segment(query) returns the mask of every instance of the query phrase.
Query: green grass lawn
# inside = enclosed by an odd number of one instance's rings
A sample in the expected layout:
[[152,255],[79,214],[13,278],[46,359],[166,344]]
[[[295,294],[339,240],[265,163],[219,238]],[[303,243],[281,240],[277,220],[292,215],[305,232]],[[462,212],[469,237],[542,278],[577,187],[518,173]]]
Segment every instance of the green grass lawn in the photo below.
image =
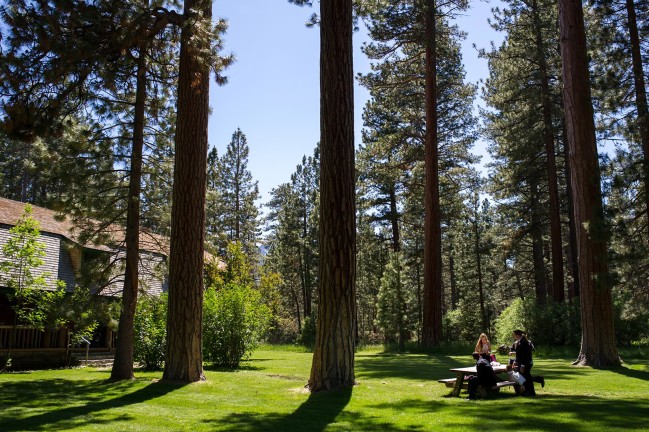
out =
[[627,359],[626,367],[610,370],[571,367],[569,358],[537,359],[534,372],[546,376],[547,383],[545,390],[537,386],[537,398],[516,397],[512,388],[503,389],[498,397],[474,402],[448,396],[451,391],[435,380],[450,377],[449,368],[471,364],[470,356],[386,354],[376,350],[359,351],[356,358],[356,372],[359,385],[352,390],[328,394],[309,395],[304,389],[310,367],[311,354],[295,351],[268,348],[257,350],[249,362],[236,372],[206,369],[207,382],[181,386],[157,382],[162,373],[138,372],[135,382],[105,383],[110,371],[90,368],[0,374],[0,431],[72,430],[81,431],[308,431],[340,431],[344,430],[409,431],[649,431],[649,361],[645,359]]

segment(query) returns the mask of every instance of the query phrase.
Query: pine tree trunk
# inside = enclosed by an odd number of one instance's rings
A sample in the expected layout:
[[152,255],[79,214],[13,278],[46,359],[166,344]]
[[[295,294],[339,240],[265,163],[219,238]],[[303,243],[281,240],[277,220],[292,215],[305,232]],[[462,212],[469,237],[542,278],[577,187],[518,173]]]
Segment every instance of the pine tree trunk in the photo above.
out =
[[301,333],[302,326],[300,310],[300,304],[299,299],[297,293],[294,292],[296,291],[292,291],[294,300],[296,317],[297,321],[298,329]]
[[576,229],[572,189],[570,185],[571,173],[569,159],[569,152],[567,140],[567,135],[564,124],[563,133],[565,170],[567,182],[567,206],[569,222],[569,252],[568,256],[569,268],[572,278],[572,282],[568,288],[568,298],[571,300],[579,297],[579,272],[577,248]]
[[539,202],[539,195],[537,181],[534,177],[530,180],[531,196],[531,216],[530,230],[532,241],[532,250],[535,292],[537,303],[542,305],[547,303],[547,289],[545,273],[545,266],[543,252],[543,243],[541,221]]
[[539,67],[542,98],[542,113],[544,128],[544,136],[549,197],[550,236],[551,245],[552,279],[550,287],[550,295],[553,300],[561,303],[565,298],[561,227],[556,160],[554,130],[552,116],[552,97],[550,93],[547,61],[545,55],[541,30],[541,25],[537,1],[533,0],[532,5],[534,16],[537,57]]
[[355,297],[356,258],[355,241],[356,234],[353,99],[352,0],[321,0],[321,51],[320,60],[321,82],[321,124],[320,231],[320,261],[319,302],[316,339],[309,385],[312,392],[325,391],[354,385],[354,346],[356,326]]
[[422,346],[429,348],[441,342],[442,313],[442,270],[439,183],[438,165],[439,161],[437,125],[437,78],[436,9],[435,0],[427,0],[425,5],[426,35],[426,78],[425,82],[426,116],[425,157],[425,178],[424,201],[425,212],[424,267],[424,293],[422,337]]
[[[202,366],[202,315],[205,211],[207,156],[207,131],[209,112],[209,88],[210,66],[199,58],[199,51],[209,48],[209,41],[197,39],[194,33],[195,26],[184,26],[182,30],[178,90],[171,237],[171,247],[169,271],[169,303],[167,329],[167,347],[163,379],[172,381],[193,382],[205,379]],[[196,11],[200,11],[208,23],[212,14],[212,0],[186,0],[184,6],[185,16],[196,16]],[[201,20],[197,25],[208,25]]]
[[645,195],[644,194],[646,216],[649,222],[649,113],[641,52],[640,41],[638,33],[637,21],[635,9],[635,5],[633,0],[626,0],[626,7],[627,11],[629,35],[631,47],[636,105],[640,137],[643,153],[643,164]]
[[604,219],[593,110],[591,98],[587,51],[582,4],[580,0],[559,0],[559,17],[564,89],[563,93],[571,170],[571,185],[573,194],[575,220],[577,228],[577,241],[579,266],[582,332],[582,340],[578,363],[598,367],[619,365],[613,322],[613,312],[611,294],[611,280],[608,267],[607,244],[607,231]]
[[115,356],[111,373],[111,380],[124,380],[133,379],[134,345],[134,320],[137,303],[139,276],[139,235],[141,182],[145,119],[145,111],[147,79],[147,43],[143,42],[139,48],[136,83],[136,96],[134,109],[132,149],[129,183],[126,230],[125,236],[126,246],[126,264],[124,285],[123,289]]
[[398,338],[398,346],[399,352],[405,352],[405,343],[406,333],[404,319],[406,315],[406,307],[403,296],[403,290],[401,270],[401,257],[399,257],[399,262],[397,270],[397,293],[396,291],[397,302],[398,318],[397,316]]
[[[455,310],[457,307],[457,280],[455,272],[454,253],[453,248],[450,253],[449,262],[450,283],[451,293],[451,310]],[[448,240],[452,243],[451,239]]]

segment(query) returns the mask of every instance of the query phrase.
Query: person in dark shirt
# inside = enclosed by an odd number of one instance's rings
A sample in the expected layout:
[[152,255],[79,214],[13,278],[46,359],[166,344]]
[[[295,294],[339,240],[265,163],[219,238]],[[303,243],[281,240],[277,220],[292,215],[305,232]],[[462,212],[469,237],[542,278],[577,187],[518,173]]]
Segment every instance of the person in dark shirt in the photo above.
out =
[[516,359],[513,365],[518,368],[519,373],[525,378],[524,389],[525,387],[524,395],[535,396],[534,382],[540,382],[543,388],[546,382],[542,376],[534,377],[531,375],[531,371],[533,364],[532,354],[533,346],[528,340],[522,330],[514,330],[513,335],[516,340],[514,347],[516,354]]
[[477,375],[469,377],[468,385],[469,397],[472,400],[476,398],[477,389],[479,385],[489,388],[497,384],[497,379],[490,362],[490,358],[489,354],[484,354],[474,353],[473,356],[476,361],[476,367]]

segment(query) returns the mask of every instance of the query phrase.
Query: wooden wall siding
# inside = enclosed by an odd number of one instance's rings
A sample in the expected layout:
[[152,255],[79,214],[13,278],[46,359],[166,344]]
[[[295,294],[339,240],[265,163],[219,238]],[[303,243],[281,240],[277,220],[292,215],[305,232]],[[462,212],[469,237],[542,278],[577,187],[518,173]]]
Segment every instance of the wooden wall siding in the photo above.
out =
[[62,241],[59,250],[58,275],[58,279],[64,281],[66,284],[66,291],[72,291],[74,288],[76,282],[75,277],[75,271],[73,263],[71,257],[70,253],[71,249],[66,242]]
[[[43,258],[45,263],[33,273],[35,276],[46,273],[46,289],[52,290],[56,289],[56,281],[59,276],[59,266],[61,243],[60,236],[42,232],[39,239],[46,247],[46,254]],[[6,225],[0,225],[0,252],[11,236],[9,229],[12,227]],[[0,284],[5,285],[5,278],[9,275],[0,275]],[[5,257],[0,254],[0,260]]]
[[[77,246],[71,244],[58,235],[45,232],[41,232],[39,240],[46,245],[44,263],[34,274],[39,275],[47,272],[46,281],[47,289],[56,289],[56,283],[57,279],[64,281],[68,291],[72,291],[76,282],[77,267],[82,264],[79,259],[75,266],[75,256],[80,254],[81,249]],[[141,288],[151,295],[159,295],[167,290],[166,285],[167,276],[166,259],[163,255],[149,252],[141,252],[139,268]],[[102,294],[107,295],[120,296],[123,289],[123,273],[124,269],[120,267],[115,271],[112,283],[103,290]],[[10,226],[1,224],[0,229],[0,251],[10,237]],[[120,250],[115,252],[118,262],[123,262],[126,251]],[[5,275],[0,275],[0,286],[4,286]]]
[[[167,290],[166,279],[167,281],[167,273],[166,258],[158,254],[140,251],[139,272],[140,291],[144,290],[151,295],[159,295]],[[124,284],[124,272],[123,263],[125,263],[125,250],[114,251],[115,257],[112,259],[117,263],[113,274],[112,283],[102,290],[102,295],[113,296],[121,296]]]

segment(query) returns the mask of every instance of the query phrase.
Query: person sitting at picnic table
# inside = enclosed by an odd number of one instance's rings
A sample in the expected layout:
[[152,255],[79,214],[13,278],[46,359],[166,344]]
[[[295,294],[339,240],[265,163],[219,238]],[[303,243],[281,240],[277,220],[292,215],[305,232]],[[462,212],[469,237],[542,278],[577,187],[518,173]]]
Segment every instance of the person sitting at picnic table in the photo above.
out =
[[474,352],[475,352],[482,355],[483,354],[490,354],[491,352],[491,346],[486,334],[485,333],[481,333],[477,342]]
[[490,363],[490,358],[489,354],[482,354],[474,353],[473,356],[476,361],[476,369],[477,375],[469,377],[468,384],[469,399],[472,400],[476,399],[476,394],[478,386],[481,385],[485,387],[491,387],[497,384],[497,378]]
[[534,377],[531,374],[531,369],[533,365],[532,354],[532,345],[528,340],[522,330],[517,329],[513,331],[513,335],[516,340],[514,347],[516,355],[516,358],[513,365],[525,379],[524,388],[524,395],[532,396],[536,396],[533,383],[536,382],[540,383],[543,388],[546,382],[542,376]]

